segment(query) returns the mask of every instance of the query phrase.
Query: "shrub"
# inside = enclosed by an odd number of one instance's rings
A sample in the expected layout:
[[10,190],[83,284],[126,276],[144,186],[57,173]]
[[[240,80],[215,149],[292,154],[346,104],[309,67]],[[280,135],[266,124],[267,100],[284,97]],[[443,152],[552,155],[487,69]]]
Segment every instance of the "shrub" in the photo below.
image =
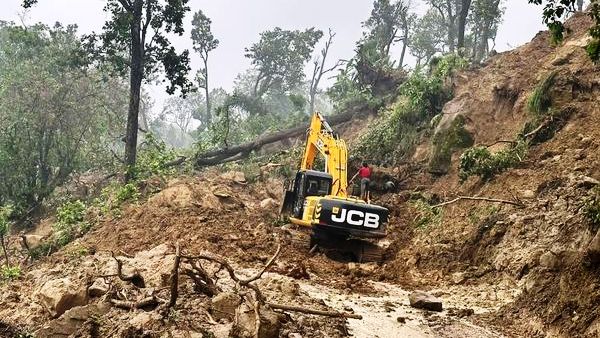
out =
[[448,77],[453,71],[462,67],[466,64],[462,58],[453,55],[449,55],[436,60],[428,74],[422,69],[415,70],[400,88],[401,97],[389,111],[383,113],[370,127],[367,133],[361,135],[355,147],[356,155],[377,162],[387,162],[392,163],[397,160],[411,155],[423,132],[427,131],[432,119],[441,112],[443,105],[452,98],[452,92],[445,83]]
[[2,237],[8,234],[10,225],[9,218],[12,214],[13,210],[12,206],[8,205],[6,206],[0,207],[0,237]]
[[478,176],[485,180],[489,180],[497,174],[515,166],[523,160],[527,150],[527,143],[523,141],[519,141],[509,148],[493,154],[485,147],[474,147],[469,149],[462,154],[460,158],[459,171],[459,176],[462,182],[471,176]]
[[587,200],[583,210],[584,210],[584,214],[588,221],[595,227],[600,227],[600,189],[596,187],[594,196],[593,196]]
[[0,274],[3,280],[8,281],[19,278],[21,275],[21,268],[18,266],[3,266],[1,270],[0,269]]
[[141,194],[140,193],[137,186],[133,183],[127,183],[118,189],[116,193],[116,199],[118,203],[119,204],[120,204],[126,201],[135,201],[139,198]]
[[538,84],[529,98],[528,103],[528,108],[530,112],[538,116],[547,112],[550,107],[552,103],[551,97],[549,92],[554,83],[558,71],[553,71]]
[[75,238],[87,232],[90,228],[90,224],[84,220],[87,208],[85,204],[79,200],[71,202],[67,202],[57,209],[57,221],[53,226],[55,232],[55,238],[57,245],[61,246],[65,245]]
[[160,176],[166,176],[174,173],[174,168],[168,165],[168,164],[177,158],[177,153],[166,145],[163,141],[158,139],[152,133],[146,133],[144,136],[145,138],[143,143],[140,147],[139,155],[135,166],[133,169],[133,176],[137,179],[145,179],[155,175]]
[[440,225],[443,217],[443,212],[441,208],[434,208],[428,203],[422,199],[418,199],[411,202],[412,207],[416,210],[417,214],[414,225],[415,227],[423,229],[429,226],[436,226]]

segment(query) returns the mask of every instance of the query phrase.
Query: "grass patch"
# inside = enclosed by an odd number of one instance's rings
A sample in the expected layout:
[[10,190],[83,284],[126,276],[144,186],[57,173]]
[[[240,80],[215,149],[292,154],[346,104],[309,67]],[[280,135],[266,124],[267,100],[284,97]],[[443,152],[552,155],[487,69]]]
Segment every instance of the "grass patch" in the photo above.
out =
[[552,104],[552,99],[550,95],[550,90],[554,84],[557,73],[557,71],[553,71],[540,82],[536,87],[531,95],[528,100],[528,108],[530,112],[538,116],[546,113]]
[[587,200],[583,209],[584,215],[586,218],[594,228],[600,228],[600,188],[595,188],[594,195]]
[[478,176],[486,181],[491,179],[496,175],[506,170],[514,167],[523,161],[527,152],[528,146],[525,141],[518,141],[509,148],[492,154],[486,147],[474,147],[469,149],[462,154],[460,158],[459,171],[459,178],[463,182],[471,176]]

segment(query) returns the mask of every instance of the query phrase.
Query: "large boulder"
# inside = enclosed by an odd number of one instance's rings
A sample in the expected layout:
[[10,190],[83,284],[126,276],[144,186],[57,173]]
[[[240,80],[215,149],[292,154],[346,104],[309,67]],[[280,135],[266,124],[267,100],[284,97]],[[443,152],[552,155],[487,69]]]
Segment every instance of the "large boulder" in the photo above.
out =
[[475,143],[472,134],[466,128],[466,118],[460,113],[443,115],[438,125],[432,138],[431,151],[428,167],[429,172],[435,174],[446,174],[449,170],[451,163],[452,155],[455,151],[469,147]]
[[63,278],[47,281],[38,292],[38,296],[44,308],[49,312],[51,316],[55,318],[60,316],[68,310],[75,307],[87,304],[87,293],[85,288],[72,282],[69,278]]
[[442,301],[434,296],[422,291],[415,291],[409,295],[409,301],[411,306],[416,308],[440,312],[443,310]]

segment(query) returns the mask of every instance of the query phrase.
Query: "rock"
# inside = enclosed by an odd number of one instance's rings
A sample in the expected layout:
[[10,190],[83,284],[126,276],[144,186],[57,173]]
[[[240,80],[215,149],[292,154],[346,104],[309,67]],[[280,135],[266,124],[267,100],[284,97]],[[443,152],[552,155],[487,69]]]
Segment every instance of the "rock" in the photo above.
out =
[[599,230],[591,241],[586,251],[586,255],[591,264],[595,264],[593,265],[600,263],[600,232]]
[[544,253],[540,256],[539,261],[540,266],[541,266],[549,270],[557,270],[560,264],[559,259],[555,254],[549,251]]
[[600,181],[588,176],[583,176],[579,179],[578,186],[589,189],[594,187],[600,185]]
[[39,235],[22,235],[22,238],[24,243],[22,244],[26,247],[25,248],[30,250],[34,249],[42,244],[44,237]]
[[234,319],[235,314],[236,310],[240,304],[241,300],[240,296],[234,293],[230,292],[223,292],[212,298],[211,305],[211,313],[214,319],[218,321],[223,318],[230,320],[230,321]]
[[246,184],[247,182],[245,175],[243,172],[235,171],[229,171],[231,172],[227,172],[220,175],[221,178],[232,181],[239,184]]
[[152,312],[141,312],[137,314],[134,317],[129,320],[129,325],[139,330],[149,326],[147,325],[153,321],[157,321],[161,320],[161,318],[160,314]]
[[110,305],[100,303],[102,304],[92,304],[84,306],[75,307],[65,312],[60,318],[50,322],[35,332],[35,337],[64,337],[72,335],[81,328],[82,324],[89,320],[92,317],[101,317],[110,311]]
[[428,310],[433,311],[441,312],[443,308],[442,305],[442,301],[435,297],[425,292],[421,291],[415,291],[409,295],[409,301],[411,306],[416,308]]
[[[273,311],[264,307],[260,308],[260,328],[258,334],[258,338],[275,338],[279,336],[279,332],[281,328],[281,322],[279,316]],[[236,328],[242,337],[252,337],[256,326],[255,313],[253,307],[245,303],[244,303],[237,308],[236,313],[235,323],[238,323]]]
[[405,324],[406,322],[406,317],[397,317],[397,322],[401,324]]
[[456,272],[458,273],[453,273],[451,277],[453,283],[455,284],[459,284],[463,283],[466,279],[466,274],[463,272]]
[[524,190],[522,191],[521,192],[521,197],[524,198],[528,199],[532,199],[536,197],[536,193],[532,190]]
[[294,333],[289,333],[288,336],[288,338],[303,338],[301,334],[300,333],[292,332]]
[[277,202],[272,198],[266,198],[260,202],[260,207],[264,209],[268,209],[277,206]]
[[51,316],[55,318],[60,316],[68,310],[75,307],[87,304],[87,293],[85,289],[76,285],[67,278],[51,280],[45,283],[38,292],[38,296],[45,309],[49,312]]
[[264,290],[271,291],[291,300],[297,297],[300,292],[300,288],[298,284],[292,279],[284,277],[278,276],[269,276],[262,279],[258,282],[260,288]]
[[91,297],[99,297],[107,293],[109,289],[109,285],[108,284],[105,280],[104,278],[97,278],[93,283],[88,289],[88,295]]

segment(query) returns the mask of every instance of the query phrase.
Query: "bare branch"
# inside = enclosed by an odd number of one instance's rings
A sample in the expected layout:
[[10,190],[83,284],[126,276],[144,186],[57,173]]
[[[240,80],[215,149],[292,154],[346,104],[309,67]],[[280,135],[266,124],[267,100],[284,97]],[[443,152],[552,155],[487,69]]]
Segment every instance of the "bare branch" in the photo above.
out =
[[110,299],[110,302],[115,306],[122,309],[127,309],[129,310],[134,309],[138,309],[152,306],[153,307],[157,306],[158,304],[158,300],[153,296],[149,297],[148,297],[136,302],[130,301],[123,301],[114,299]]

